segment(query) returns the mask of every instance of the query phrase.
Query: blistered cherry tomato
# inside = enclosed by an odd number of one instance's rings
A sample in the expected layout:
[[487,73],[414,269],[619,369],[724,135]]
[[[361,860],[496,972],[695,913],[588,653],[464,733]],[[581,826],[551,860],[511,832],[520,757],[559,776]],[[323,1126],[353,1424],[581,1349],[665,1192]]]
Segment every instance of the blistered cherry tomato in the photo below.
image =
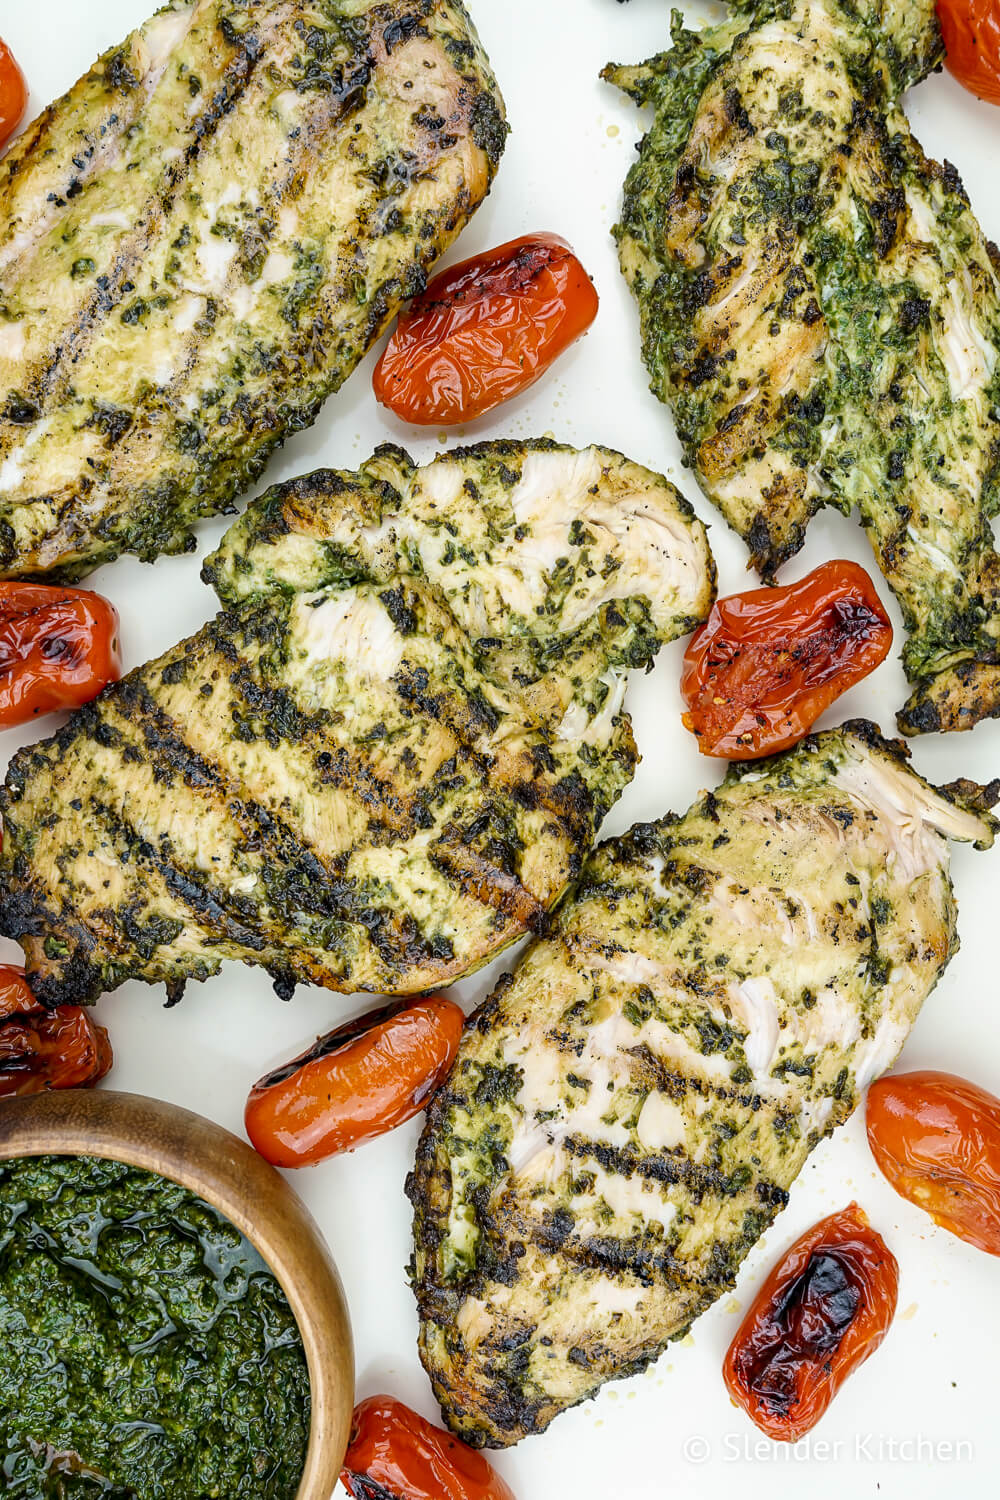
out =
[[682,716],[686,727],[696,735],[701,753],[737,761],[780,751],[798,742],[833,701],[882,663],[892,642],[892,626],[867,573],[855,563],[839,560],[822,565],[795,584],[774,588],[760,588],[724,598],[716,602],[706,623],[695,632],[685,654],[681,690],[689,711]]
[[847,1377],[865,1361],[881,1343],[895,1313],[898,1289],[898,1263],[856,1203],[818,1223],[797,1241],[769,1274],[728,1350],[723,1374],[730,1394],[762,1431],[775,1440],[796,1441],[816,1424]]
[[422,1110],[455,1059],[465,1019],[458,1005],[437,994],[407,1006],[403,1001],[372,1011],[320,1038],[316,1045],[284,1067],[259,1080],[252,1090],[244,1113],[247,1133],[256,1150],[272,1164],[284,1167],[307,1166],[356,1147],[391,1130]]
[[1000,105],[1000,0],[938,0],[938,12],[946,53],[946,66],[965,87],[982,99]]
[[356,1407],[341,1481],[354,1500],[515,1500],[512,1492],[483,1456],[399,1402],[385,1395],[368,1398]]
[[0,727],[11,727],[53,710],[78,707],[91,701],[106,685],[120,677],[119,618],[116,610],[103,596],[87,591],[24,583],[0,582]]
[[87,1087],[97,1083],[112,1067],[113,1055],[107,1031],[93,1020],[83,1007],[67,1005],[48,1011],[38,1004],[20,968],[4,965],[0,967],[0,1097],[30,1094],[52,1089]]
[[0,39],[0,152],[4,148],[22,121],[27,108],[28,98],[27,86],[22,72],[7,44]]
[[984,1251],[1000,1256],[1000,1100],[972,1083],[947,1073],[927,1071],[885,1077],[869,1088],[866,1106],[868,1140],[879,1168],[900,1195],[927,1211],[937,1224]]
[[598,312],[598,297],[590,278],[568,245],[555,235],[541,234],[515,240],[464,262],[436,276],[402,314],[375,371],[373,383],[377,399],[405,421],[419,425],[452,424],[476,418],[532,385],[571,344],[586,332]]

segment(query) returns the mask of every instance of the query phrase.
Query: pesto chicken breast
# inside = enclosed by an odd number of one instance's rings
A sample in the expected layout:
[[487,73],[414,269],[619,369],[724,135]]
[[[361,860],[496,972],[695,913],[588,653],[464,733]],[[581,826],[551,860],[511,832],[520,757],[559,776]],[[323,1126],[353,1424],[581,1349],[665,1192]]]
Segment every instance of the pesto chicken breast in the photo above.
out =
[[604,74],[655,114],[627,182],[618,237],[622,267],[639,303],[644,358],[656,393],[671,405],[686,453],[705,492],[747,542],[755,565],[767,579],[801,547],[809,520],[824,504],[857,511],[910,632],[902,657],[914,690],[898,721],[905,733],[964,729],[1000,712],[1000,568],[989,520],[1000,506],[1000,290],[997,249],[985,240],[954,168],[925,157],[899,105],[900,95],[939,62],[942,51],[932,0],[765,0],[732,7],[729,21],[695,34],[675,18],[672,49],[637,67],[609,67]]
[[470,1019],[453,1071],[430,1107],[408,1189],[415,1209],[413,1279],[421,1318],[420,1351],[449,1426],[473,1445],[504,1446],[545,1428],[560,1411],[594,1394],[603,1382],[639,1372],[733,1283],[742,1260],[775,1216],[812,1148],[849,1115],[867,1084],[894,1061],[918,1012],[957,945],[948,840],[990,844],[997,826],[984,809],[1000,787],[935,789],[909,768],[904,748],[861,721],[812,737],[772,760],[733,764],[723,784],[678,817],[638,826],[594,851],[553,926]]
[[269,456],[287,435],[311,424],[325,398],[339,387],[486,196],[506,138],[502,101],[462,0],[172,0],[31,125],[0,163],[0,577],[78,576],[125,551],[147,559],[193,547],[192,521],[227,508],[260,474]]
[[323,471],[278,487],[248,508],[205,567],[224,608],[202,631],[110,688],[51,739],[15,755],[0,797],[5,832],[0,860],[0,931],[23,944],[29,982],[43,1002],[87,1001],[133,977],[179,989],[233,958],[265,966],[283,994],[304,980],[343,990],[406,994],[457,979],[545,920],[545,913],[579,871],[605,813],[631,779],[637,755],[623,699],[628,669],[649,666],[661,643],[690,630],[710,609],[715,578],[703,528],[668,481],[604,449],[574,450],[544,441],[457,450],[418,470],[400,449],[383,448],[356,474]]

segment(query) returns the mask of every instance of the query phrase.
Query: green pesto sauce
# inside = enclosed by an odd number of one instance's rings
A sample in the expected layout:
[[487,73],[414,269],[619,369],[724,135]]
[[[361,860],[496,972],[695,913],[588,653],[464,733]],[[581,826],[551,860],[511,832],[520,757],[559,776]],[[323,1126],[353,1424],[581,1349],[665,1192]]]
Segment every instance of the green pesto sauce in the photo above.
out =
[[124,1164],[81,1157],[39,1157],[0,1163],[0,1489],[10,1498],[120,1496],[122,1500],[293,1499],[302,1473],[309,1435],[310,1403],[307,1363],[295,1320],[278,1282],[237,1229],[216,1210],[181,1186]]

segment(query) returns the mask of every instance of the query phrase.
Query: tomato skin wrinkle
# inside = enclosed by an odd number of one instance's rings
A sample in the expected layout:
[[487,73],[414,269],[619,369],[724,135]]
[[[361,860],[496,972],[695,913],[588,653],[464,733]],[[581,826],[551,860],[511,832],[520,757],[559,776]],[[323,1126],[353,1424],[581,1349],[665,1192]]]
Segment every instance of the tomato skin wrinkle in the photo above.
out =
[[988,1254],[1000,1255],[1000,1100],[968,1080],[943,1072],[925,1071],[883,1077],[870,1087],[866,1102],[866,1122],[869,1144],[878,1167],[897,1193],[929,1214],[936,1224]]
[[107,1074],[114,1060],[107,1030],[92,1020],[85,1007],[66,1005],[48,1011],[36,1000],[21,968],[0,964],[0,1097],[20,1096],[53,1089],[91,1087]]
[[245,1111],[246,1133],[257,1151],[275,1166],[290,1167],[312,1165],[342,1151],[351,1150],[395,1128],[421,1111],[450,1068],[458,1049],[465,1019],[460,1007],[442,995],[431,995],[409,1005],[404,1001],[381,1007],[331,1032],[289,1064],[260,1079],[252,1088]]
[[538,234],[511,241],[438,274],[402,314],[375,371],[372,384],[378,401],[404,420],[417,425],[447,425],[475,419],[532,385],[571,344],[584,334],[598,314],[598,296],[587,273],[566,242],[554,235]]
[[729,1394],[763,1432],[773,1440],[795,1442],[817,1424],[846,1378],[866,1360],[881,1343],[895,1315],[898,1293],[898,1264],[856,1203],[826,1218],[802,1235],[769,1273],[725,1356],[723,1374]]
[[101,596],[89,591],[32,584],[0,582],[0,728],[16,726],[51,711],[76,708],[93,700],[104,687],[121,677],[119,618],[114,606]]
[[8,45],[0,38],[0,152],[2,152],[21,123],[27,110],[28,100],[28,88],[23,74]]
[[354,1500],[515,1500],[512,1492],[484,1456],[391,1397],[381,1394],[362,1401],[355,1409],[341,1481]]
[[1000,105],[1000,0],[938,0],[937,10],[945,46],[945,62],[948,69],[965,88],[986,102]]
[[798,742],[839,696],[874,670],[887,656],[893,636],[890,620],[866,571],[852,562],[836,559],[817,568],[796,583],[774,588],[759,588],[717,600],[706,623],[693,634],[685,654],[680,691],[687,707],[682,721],[697,736],[700,753],[732,760],[749,759],[783,750]]

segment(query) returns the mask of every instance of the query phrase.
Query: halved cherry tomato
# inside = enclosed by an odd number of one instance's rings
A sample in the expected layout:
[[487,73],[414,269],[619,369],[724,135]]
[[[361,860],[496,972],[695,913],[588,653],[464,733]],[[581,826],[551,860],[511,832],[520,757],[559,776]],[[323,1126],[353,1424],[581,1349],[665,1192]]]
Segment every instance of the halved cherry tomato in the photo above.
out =
[[945,64],[962,85],[982,99],[1000,105],[1000,0],[938,0],[937,8],[946,52]]
[[395,1128],[421,1111],[455,1059],[465,1019],[460,1007],[443,996],[433,995],[405,1008],[405,1001],[382,1007],[336,1029],[291,1063],[255,1083],[244,1111],[247,1134],[257,1151],[275,1166],[292,1167],[311,1165],[341,1151],[351,1150]]
[[22,969],[0,964],[0,1097],[30,1094],[52,1089],[87,1087],[97,1083],[112,1067],[113,1055],[107,1031],[91,1019],[85,1008],[65,1004],[49,1012],[40,1005],[27,983]]
[[0,582],[0,727],[9,727],[29,721],[33,717],[58,709],[76,708],[91,701],[107,684],[120,678],[119,615],[110,603],[97,593],[37,584]]
[[695,632],[685,654],[681,691],[688,710],[682,721],[696,735],[701,753],[736,760],[774,753],[795,744],[842,693],[869,674],[887,656],[892,640],[892,626],[867,573],[853,562],[838,560],[822,565],[793,585],[756,589],[717,600],[706,623]]
[[22,72],[7,44],[0,38],[0,150],[1,152],[22,121],[28,105],[28,89]]
[[866,1103],[867,1137],[878,1166],[895,1190],[903,1197],[929,1213],[935,1223],[986,1252],[1000,1256],[1000,1100],[969,1081],[947,1073],[927,1071],[885,1077],[870,1087]]
[[540,234],[517,239],[462,263],[436,276],[402,314],[372,379],[377,400],[404,420],[418,425],[452,424],[476,418],[532,385],[571,344],[586,332],[598,312],[598,296],[587,273],[568,245],[556,235]]
[[898,1263],[855,1203],[821,1221],[797,1240],[768,1276],[727,1352],[723,1373],[729,1393],[764,1433],[776,1440],[795,1441],[816,1424],[847,1377],[867,1359],[881,1343],[895,1313],[898,1289]]
[[356,1406],[341,1482],[355,1500],[515,1500],[512,1492],[483,1456],[393,1398],[383,1395],[369,1398]]

